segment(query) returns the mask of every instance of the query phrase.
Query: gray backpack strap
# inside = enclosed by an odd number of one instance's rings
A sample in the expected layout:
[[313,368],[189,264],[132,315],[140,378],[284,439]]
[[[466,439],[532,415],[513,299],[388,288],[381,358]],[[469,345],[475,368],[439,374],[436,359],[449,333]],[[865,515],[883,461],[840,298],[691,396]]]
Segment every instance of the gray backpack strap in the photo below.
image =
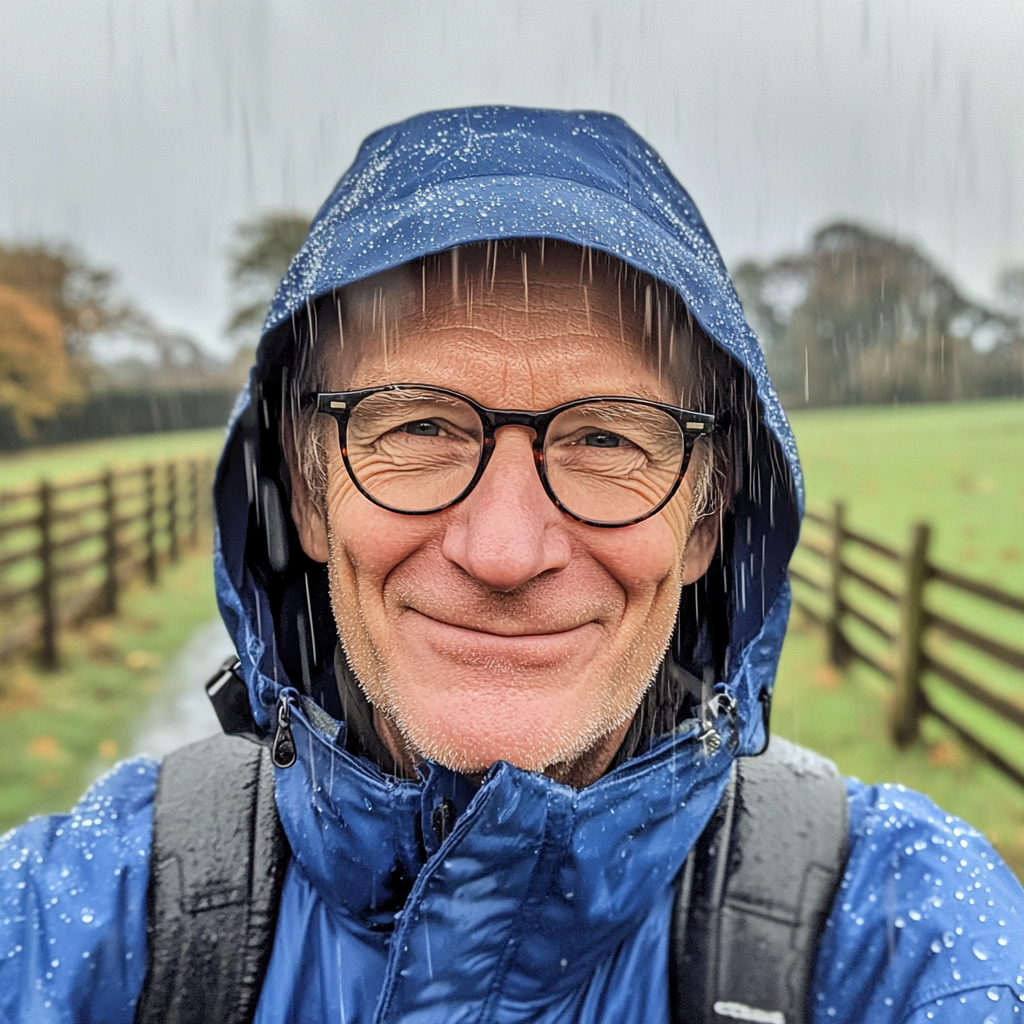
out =
[[287,843],[278,818],[274,794],[274,778],[268,748],[236,737],[219,735],[168,754],[161,768],[155,796],[148,902],[148,969],[134,1019],[137,1024],[249,1024],[253,1019],[273,943],[278,906],[288,855]]
[[722,1024],[734,1020],[773,1024],[804,1024],[808,1019],[807,1000],[819,939],[845,868],[848,840],[848,806],[845,786],[834,765],[823,757],[775,737],[763,756],[737,758],[724,799],[685,863],[679,879],[670,942],[670,976],[672,1019],[676,1024]]

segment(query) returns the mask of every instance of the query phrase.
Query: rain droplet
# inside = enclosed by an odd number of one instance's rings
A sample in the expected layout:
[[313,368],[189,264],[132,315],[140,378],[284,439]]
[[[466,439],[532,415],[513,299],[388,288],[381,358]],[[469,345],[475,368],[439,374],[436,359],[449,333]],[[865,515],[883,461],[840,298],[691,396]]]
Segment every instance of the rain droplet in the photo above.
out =
[[990,954],[987,948],[980,942],[975,942],[972,947],[972,952],[977,959],[981,961],[989,960]]
[[999,1001],[1000,997],[1000,994],[997,988],[994,986],[987,989],[987,995],[990,1000],[995,1001]]

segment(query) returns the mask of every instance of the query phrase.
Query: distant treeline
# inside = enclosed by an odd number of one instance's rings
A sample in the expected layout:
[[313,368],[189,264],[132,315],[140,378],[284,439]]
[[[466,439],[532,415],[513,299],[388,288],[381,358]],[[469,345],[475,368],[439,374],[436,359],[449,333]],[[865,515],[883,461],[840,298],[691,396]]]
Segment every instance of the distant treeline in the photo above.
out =
[[849,223],[835,223],[815,233],[809,251],[784,257],[766,265],[749,262],[737,267],[733,276],[744,308],[761,341],[772,378],[784,403],[790,407],[954,400],[1024,395],[1024,271],[1007,272],[1001,285],[1003,308],[991,308],[968,299],[947,276],[911,245]]
[[55,445],[108,437],[225,426],[237,394],[233,389],[141,391],[108,391],[91,394],[78,403],[69,404],[51,418],[37,421],[33,436],[24,436],[9,409],[0,407],[0,451],[9,452],[37,446]]

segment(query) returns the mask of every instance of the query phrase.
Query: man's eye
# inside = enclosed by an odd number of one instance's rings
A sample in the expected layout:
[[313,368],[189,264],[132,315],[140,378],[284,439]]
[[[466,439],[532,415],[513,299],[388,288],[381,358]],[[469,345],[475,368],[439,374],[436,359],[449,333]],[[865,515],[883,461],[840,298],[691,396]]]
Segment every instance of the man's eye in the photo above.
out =
[[416,436],[435,437],[440,435],[441,431],[439,426],[434,420],[423,420],[419,421],[414,421],[404,424],[399,430]]
[[606,432],[590,432],[585,435],[582,442],[587,446],[605,448],[614,448],[618,447],[624,443],[624,439],[618,434]]

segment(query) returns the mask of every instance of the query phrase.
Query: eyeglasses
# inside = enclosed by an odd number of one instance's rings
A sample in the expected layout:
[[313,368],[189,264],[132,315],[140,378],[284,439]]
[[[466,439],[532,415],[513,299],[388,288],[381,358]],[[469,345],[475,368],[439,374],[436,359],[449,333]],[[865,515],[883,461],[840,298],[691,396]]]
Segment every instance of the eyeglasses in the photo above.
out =
[[696,439],[722,429],[712,416],[638,398],[606,396],[579,399],[542,412],[490,409],[459,393],[443,388],[417,384],[394,384],[373,388],[315,395],[317,410],[336,418],[342,456],[348,474],[359,491],[376,505],[400,514],[425,515],[441,511],[464,499],[480,480],[494,451],[496,429],[510,425],[525,426],[535,433],[532,445],[536,468],[547,495],[560,510],[583,525],[622,528],[656,514],[673,497],[685,473]]

